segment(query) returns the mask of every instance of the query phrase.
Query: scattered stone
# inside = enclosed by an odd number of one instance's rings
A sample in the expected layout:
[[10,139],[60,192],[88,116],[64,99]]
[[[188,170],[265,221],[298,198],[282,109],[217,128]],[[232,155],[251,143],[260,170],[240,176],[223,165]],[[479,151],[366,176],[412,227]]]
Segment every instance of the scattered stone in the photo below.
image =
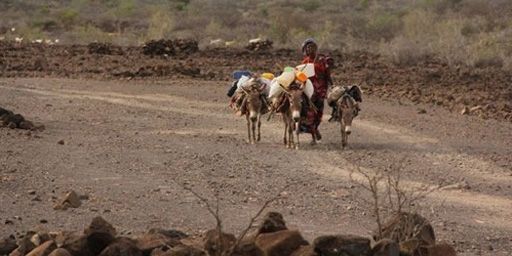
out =
[[255,243],[263,252],[267,256],[276,256],[289,255],[304,245],[308,245],[308,243],[302,236],[298,231],[284,230],[271,233],[264,233],[257,236]]
[[34,249],[28,254],[25,256],[47,256],[53,251],[56,249],[57,249],[57,247],[54,241],[50,240],[45,242],[36,248]]
[[36,191],[34,190],[29,190],[28,193],[30,195],[35,195],[36,193]]
[[463,115],[465,115],[469,113],[470,112],[468,107],[467,106],[463,106],[465,107],[461,110],[460,114]]
[[357,236],[349,235],[331,235],[329,236],[322,236],[315,239],[313,244],[315,252],[321,255],[329,256],[342,255],[368,255],[371,249],[370,244],[370,240],[366,238]]
[[461,182],[460,182],[449,185],[442,187],[441,186],[441,190],[456,190],[465,189],[469,189],[471,188],[467,181],[463,181]]
[[156,228],[152,228],[154,229],[150,229],[148,233],[151,234],[161,234],[170,238],[180,240],[188,237],[188,235],[183,232],[176,230],[173,229],[169,230],[162,229]]
[[66,142],[62,139],[57,142],[59,145],[64,145],[65,143]]
[[73,208],[77,208],[81,206],[81,202],[78,194],[74,191],[69,191],[62,200],[56,205],[54,207],[55,210],[65,210],[71,207]]
[[0,255],[7,255],[9,254],[17,248],[19,246],[16,244],[16,240],[14,236],[12,235],[8,237],[6,237],[0,240]]
[[428,112],[424,109],[419,109],[417,113],[420,114],[425,114]]
[[469,112],[472,113],[478,110],[482,110],[484,108],[480,105],[473,107],[469,109]]
[[88,51],[90,54],[111,55],[121,55],[123,54],[123,50],[118,46],[113,45],[110,43],[104,43],[95,42],[88,44]]
[[258,39],[260,40],[251,40],[247,46],[246,45],[246,49],[253,51],[262,51],[269,50],[273,48],[273,41],[266,39],[268,40],[264,40]]

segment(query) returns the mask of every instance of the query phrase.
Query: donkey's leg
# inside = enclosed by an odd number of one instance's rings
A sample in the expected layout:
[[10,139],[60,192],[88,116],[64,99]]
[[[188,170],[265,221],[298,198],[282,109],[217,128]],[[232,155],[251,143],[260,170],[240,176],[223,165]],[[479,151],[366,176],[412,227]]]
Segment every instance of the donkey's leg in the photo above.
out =
[[300,135],[300,122],[295,122],[295,130],[296,142],[295,149],[297,149],[298,150],[300,146],[299,133]]
[[284,132],[283,141],[284,145],[288,147],[287,137],[288,129],[288,123],[284,114],[283,115],[284,128]]
[[288,127],[289,137],[289,148],[294,148],[295,146],[295,140],[293,132],[294,132],[294,123],[293,119],[290,118],[289,129]]
[[255,144],[256,140],[256,121],[252,120],[251,120],[252,136],[252,143],[250,144]]
[[250,128],[251,122],[248,114],[246,114],[247,128],[248,139],[248,143],[251,143],[251,130]]
[[259,142],[261,139],[261,135],[260,131],[261,127],[261,114],[258,114],[257,120],[258,124],[258,128],[257,141]]
[[342,148],[346,148],[345,147],[347,144],[347,135],[345,131],[345,127],[343,124],[341,127],[342,143]]

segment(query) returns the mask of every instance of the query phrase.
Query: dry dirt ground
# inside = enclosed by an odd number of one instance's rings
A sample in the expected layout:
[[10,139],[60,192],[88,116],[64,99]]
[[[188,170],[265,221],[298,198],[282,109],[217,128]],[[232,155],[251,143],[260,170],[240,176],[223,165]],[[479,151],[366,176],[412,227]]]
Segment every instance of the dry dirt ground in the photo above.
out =
[[[262,125],[262,141],[256,145],[247,145],[245,120],[236,116],[227,107],[226,82],[187,79],[127,81],[110,81],[40,78],[1,78],[0,83],[0,105],[47,126],[43,133],[0,128],[0,236],[19,233],[38,227],[53,230],[81,230],[94,216],[101,215],[126,234],[136,234],[151,227],[175,228],[194,234],[213,227],[215,221],[193,195],[179,187],[176,182],[185,183],[213,201],[212,192],[219,191],[221,212],[227,231],[236,232],[246,226],[251,217],[267,199],[274,196],[285,184],[293,184],[283,193],[284,197],[269,208],[282,212],[289,225],[299,229],[310,239],[322,234],[349,233],[367,236],[376,227],[364,191],[349,176],[355,165],[371,170],[382,170],[404,159],[403,178],[405,186],[449,184],[468,184],[462,187],[437,191],[418,204],[418,210],[432,221],[438,238],[454,245],[460,255],[512,255],[512,123],[457,114],[439,106],[413,104],[407,101],[389,101],[370,96],[365,98],[360,116],[355,120],[347,149],[340,149],[339,125],[325,122],[320,126],[324,139],[320,145],[308,146],[309,136],[302,136],[304,144],[301,150],[288,150],[282,144],[282,126],[278,117]],[[62,211],[53,210],[54,200],[70,189],[89,196],[79,208]],[[425,114],[418,113],[419,108],[426,110]]]

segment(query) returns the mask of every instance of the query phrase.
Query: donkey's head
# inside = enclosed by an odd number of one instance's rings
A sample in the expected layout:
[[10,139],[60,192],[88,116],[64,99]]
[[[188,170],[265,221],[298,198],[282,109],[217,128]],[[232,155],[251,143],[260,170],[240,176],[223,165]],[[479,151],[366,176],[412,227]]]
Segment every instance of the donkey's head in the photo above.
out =
[[261,111],[264,106],[261,97],[261,95],[265,87],[265,84],[260,81],[256,79],[250,82],[250,84],[244,91],[246,94],[246,104],[247,110],[249,114],[249,118],[254,121],[256,120]]
[[303,91],[303,85],[292,83],[294,84],[290,85],[289,89],[286,93],[288,100],[290,104],[290,109],[291,115],[294,121],[297,122],[300,120],[300,115],[302,107]]
[[345,130],[346,133],[349,134],[351,133],[351,127],[352,121],[354,118],[356,114],[357,109],[355,100],[349,95],[345,94],[337,101],[340,117],[341,117],[340,121]]

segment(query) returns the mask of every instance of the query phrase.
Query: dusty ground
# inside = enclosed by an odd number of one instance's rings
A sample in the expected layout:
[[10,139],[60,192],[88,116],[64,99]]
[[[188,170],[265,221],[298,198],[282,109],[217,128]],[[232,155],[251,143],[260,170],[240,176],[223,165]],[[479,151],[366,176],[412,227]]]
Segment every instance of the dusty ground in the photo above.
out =
[[[265,200],[273,196],[286,184],[295,183],[286,192],[285,198],[272,205],[271,209],[282,212],[290,226],[299,228],[309,240],[321,234],[350,233],[368,236],[375,227],[363,190],[350,181],[349,174],[355,164],[374,170],[380,170],[401,159],[407,159],[403,172],[406,186],[450,184],[466,181],[469,187],[439,191],[430,195],[419,207],[420,211],[432,221],[438,238],[454,245],[461,255],[512,255],[512,125],[509,121],[485,120],[476,116],[464,116],[440,106],[414,104],[406,100],[400,102],[383,100],[373,96],[366,97],[360,117],[355,121],[348,149],[341,150],[338,125],[326,122],[320,127],[324,137],[322,144],[314,146],[306,145],[299,151],[285,149],[281,144],[281,123],[277,120],[263,123],[263,141],[257,145],[246,145],[245,121],[235,116],[227,107],[226,82],[185,79],[122,81],[108,81],[41,78],[1,78],[0,83],[0,105],[23,114],[29,119],[46,125],[46,131],[29,133],[25,131],[0,129],[0,236],[19,233],[38,226],[52,230],[82,229],[94,216],[102,215],[124,233],[137,233],[152,227],[168,227],[195,233],[213,226],[214,221],[194,197],[177,186],[175,182],[185,182],[210,199],[213,190],[220,191],[222,212],[228,232],[240,230]],[[63,211],[54,211],[52,200],[70,189],[90,195],[80,208]],[[426,114],[418,114],[420,108],[426,110]],[[32,201],[37,194],[42,201]],[[36,195],[30,195],[29,190],[35,190]],[[57,144],[64,139],[64,145]]]
[[[302,58],[298,50],[280,49],[257,52],[240,49],[203,49],[191,52],[189,47],[170,55],[145,55],[142,47],[122,47],[111,45],[70,45],[18,44],[0,41],[0,77],[46,77],[96,79],[121,79],[125,80],[194,78],[204,80],[224,81],[229,79],[232,72],[238,69],[247,69],[259,72],[280,72],[285,65],[297,65]],[[487,119],[493,119],[512,122],[512,74],[496,68],[475,69],[462,66],[450,66],[433,57],[427,58],[414,66],[396,66],[377,55],[363,52],[343,53],[336,51],[324,51],[334,58],[337,65],[332,71],[335,84],[360,84],[370,94],[394,100],[409,100],[416,104],[426,103],[437,105],[459,114],[464,108],[468,109],[467,114]]]

